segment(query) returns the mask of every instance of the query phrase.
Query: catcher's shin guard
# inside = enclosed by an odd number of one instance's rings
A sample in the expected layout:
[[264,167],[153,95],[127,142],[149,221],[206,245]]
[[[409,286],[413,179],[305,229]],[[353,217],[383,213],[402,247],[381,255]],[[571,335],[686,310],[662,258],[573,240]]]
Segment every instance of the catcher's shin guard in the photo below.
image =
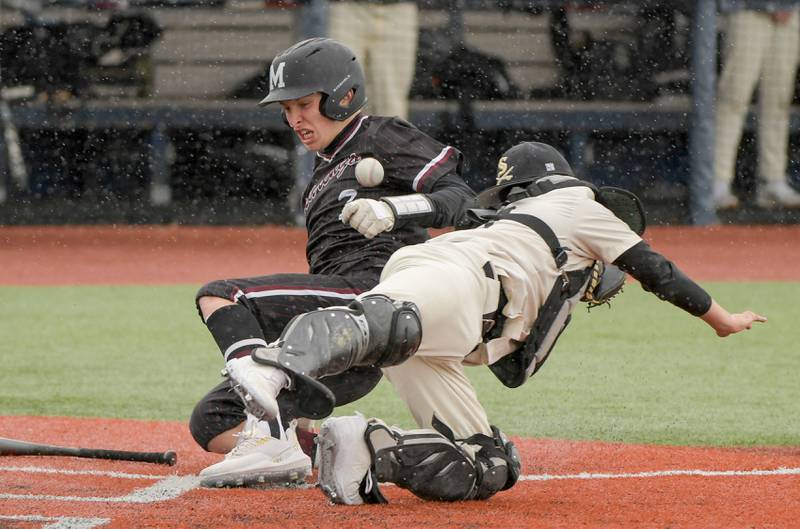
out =
[[[478,433],[466,439],[456,440],[448,427],[434,417],[433,424],[435,430],[429,429],[403,431],[395,427],[389,427],[380,420],[370,420],[364,435],[373,457],[371,480],[373,482],[391,482],[423,499],[438,501],[454,501],[476,499],[487,499],[499,491],[508,489],[515,484],[520,474],[520,461],[517,449],[497,428],[493,427],[493,437]],[[366,500],[382,498],[379,491],[373,486],[372,498],[364,496]]]
[[299,315],[292,319],[281,335],[280,339],[268,348],[256,349],[252,355],[256,362],[281,368],[289,374],[293,381],[290,389],[306,393],[308,407],[300,411],[310,418],[321,418],[330,414],[335,403],[332,393],[315,379],[337,374],[357,366],[383,367],[399,364],[415,353],[421,342],[421,324],[418,309],[413,303],[395,301],[383,295],[371,294],[357,300],[346,307],[331,307]]

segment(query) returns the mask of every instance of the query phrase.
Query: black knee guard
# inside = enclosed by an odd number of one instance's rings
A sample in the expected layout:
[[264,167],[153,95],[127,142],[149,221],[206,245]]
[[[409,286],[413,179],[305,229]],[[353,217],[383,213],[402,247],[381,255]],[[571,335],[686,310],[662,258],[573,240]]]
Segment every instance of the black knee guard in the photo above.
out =
[[367,324],[368,334],[368,344],[364,356],[358,360],[358,365],[385,367],[400,364],[415,353],[421,342],[422,330],[419,311],[414,303],[395,301],[386,296],[379,294],[371,294],[351,303],[348,308],[363,316]]
[[[499,430],[493,427],[494,437],[478,434],[464,440],[454,440],[451,429],[434,418],[433,424],[436,430],[421,430],[403,431],[376,420],[371,420],[364,435],[373,457],[372,482],[391,482],[426,500],[451,501],[488,498],[497,492],[511,487],[519,477],[520,467],[518,452]],[[375,496],[380,497],[379,491],[374,491]]]
[[463,441],[466,444],[474,444],[480,446],[480,450],[475,454],[476,464],[480,469],[482,478],[477,489],[475,499],[485,499],[500,491],[509,489],[518,481],[521,471],[521,462],[517,448],[497,427],[492,426],[493,437],[477,434]]

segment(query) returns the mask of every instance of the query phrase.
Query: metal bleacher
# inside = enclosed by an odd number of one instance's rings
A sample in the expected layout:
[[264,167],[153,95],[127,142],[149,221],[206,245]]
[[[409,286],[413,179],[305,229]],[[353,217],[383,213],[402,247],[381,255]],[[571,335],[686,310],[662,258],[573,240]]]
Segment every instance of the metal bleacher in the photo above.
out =
[[[270,204],[210,198],[211,205],[198,211],[197,200],[182,204],[174,195],[175,142],[188,133],[234,131],[246,135],[268,133],[263,143],[276,143],[289,154],[288,166],[294,154],[292,139],[276,113],[257,108],[255,99],[232,99],[228,97],[235,87],[264,71],[274,54],[315,29],[307,24],[323,1],[314,0],[303,7],[273,7],[261,0],[228,0],[223,7],[147,8],[165,30],[151,52],[149,97],[137,98],[111,88],[101,97],[68,101],[61,104],[31,100],[12,105],[12,118],[23,138],[33,130],[127,130],[144,136],[146,174],[141,178],[144,188],[134,199],[111,201],[116,213],[105,211],[101,216],[92,209],[97,196],[88,190],[83,197],[60,200],[69,204],[54,215],[52,203],[23,189],[8,172],[6,162],[0,158],[0,180],[9,190],[6,201],[0,204],[0,223],[24,223],[43,218],[48,222],[98,222],[109,219],[120,222],[253,222],[286,220],[285,192]],[[576,170],[591,176],[596,159],[592,140],[597,134],[690,135],[697,119],[697,107],[687,93],[674,98],[643,103],[629,102],[526,99],[515,101],[472,101],[467,105],[476,129],[485,134],[506,134],[511,130],[560,140]],[[423,4],[422,29],[448,32],[484,53],[503,57],[511,77],[524,93],[542,92],[559,82],[549,37],[547,11],[525,14],[511,10],[487,9],[487,2],[453,1]],[[691,152],[684,171],[702,174],[671,186],[678,194],[667,197],[667,206],[659,216],[662,221],[707,223],[714,215],[703,196],[693,202],[692,192],[710,184],[707,166],[698,165]],[[412,100],[410,120],[424,129],[437,130],[462,118],[467,104],[458,101]],[[632,15],[622,7],[597,16],[589,12],[575,20],[587,30],[613,32],[623,29]],[[105,12],[63,7],[47,9],[47,17],[102,22],[109,14]],[[0,28],[19,23],[19,15],[6,9],[0,12]],[[495,151],[469,154],[494,160]],[[675,196],[683,203],[676,209]],[[657,187],[657,196],[667,187]]]

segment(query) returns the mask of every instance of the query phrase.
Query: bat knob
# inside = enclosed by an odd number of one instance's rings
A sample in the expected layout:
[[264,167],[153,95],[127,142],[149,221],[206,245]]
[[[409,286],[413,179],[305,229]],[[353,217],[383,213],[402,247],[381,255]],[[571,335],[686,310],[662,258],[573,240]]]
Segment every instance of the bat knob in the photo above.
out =
[[177,460],[177,456],[175,451],[168,451],[164,453],[164,461],[167,465],[172,466],[176,465]]

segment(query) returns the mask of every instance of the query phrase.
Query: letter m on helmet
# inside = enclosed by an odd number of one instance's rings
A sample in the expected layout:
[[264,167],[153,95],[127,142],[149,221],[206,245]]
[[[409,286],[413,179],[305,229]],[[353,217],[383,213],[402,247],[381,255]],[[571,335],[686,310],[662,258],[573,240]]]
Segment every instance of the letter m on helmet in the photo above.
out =
[[277,88],[284,88],[285,84],[283,75],[284,69],[286,62],[284,61],[277,65],[273,64],[270,67],[270,90]]

